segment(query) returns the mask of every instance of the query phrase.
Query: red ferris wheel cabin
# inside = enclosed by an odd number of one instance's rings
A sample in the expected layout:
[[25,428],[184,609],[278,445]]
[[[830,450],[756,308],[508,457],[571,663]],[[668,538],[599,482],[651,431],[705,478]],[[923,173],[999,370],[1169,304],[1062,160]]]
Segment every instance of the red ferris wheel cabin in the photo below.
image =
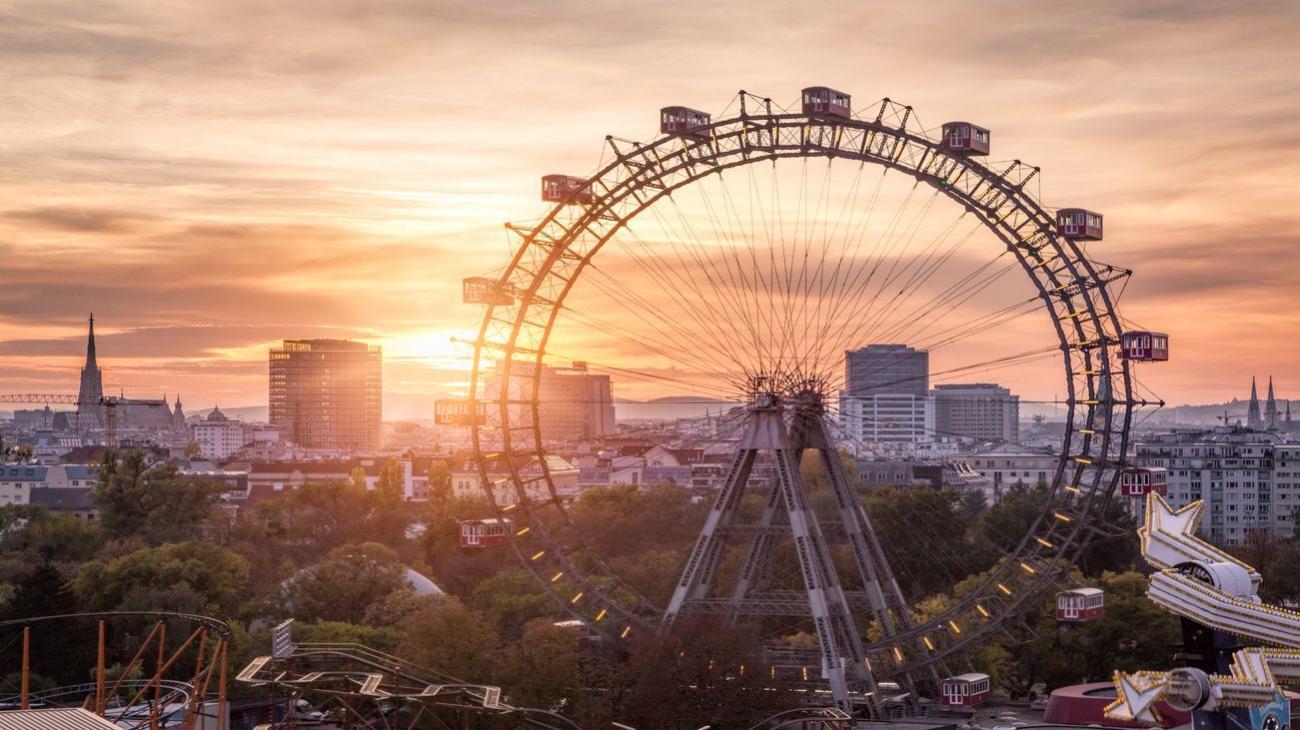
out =
[[587,179],[579,177],[560,174],[550,174],[542,177],[542,201],[547,202],[573,204],[590,204],[593,200]]
[[1120,340],[1122,356],[1126,359],[1138,361],[1167,361],[1169,357],[1169,339],[1167,334],[1147,331],[1132,331],[1122,333]]
[[465,548],[484,548],[504,544],[507,540],[507,531],[513,528],[513,521],[507,518],[485,518],[460,521],[460,547]]
[[990,150],[990,134],[989,130],[970,123],[957,121],[946,123],[942,126],[942,147],[951,152],[968,155],[987,155]]
[[1168,469],[1157,467],[1150,468],[1135,468],[1125,469],[1121,474],[1120,483],[1122,495],[1128,497],[1143,497],[1147,494],[1153,492],[1163,496],[1167,495],[1168,489]]
[[663,134],[686,136],[707,136],[707,128],[711,123],[711,117],[708,113],[681,106],[669,106],[661,109],[660,129]]
[[1057,231],[1060,236],[1076,240],[1103,240],[1103,215],[1080,208],[1062,208],[1057,213]]
[[1086,587],[1059,592],[1057,596],[1057,620],[1063,622],[1081,622],[1094,620],[1102,616],[1104,609],[1104,593],[1100,588]]
[[851,116],[850,95],[825,87],[809,87],[802,90],[802,112],[807,115],[833,116],[847,118]]
[[942,700],[945,705],[965,707],[979,707],[987,702],[991,688],[989,675],[982,673],[966,673],[960,675],[945,677],[942,682]]

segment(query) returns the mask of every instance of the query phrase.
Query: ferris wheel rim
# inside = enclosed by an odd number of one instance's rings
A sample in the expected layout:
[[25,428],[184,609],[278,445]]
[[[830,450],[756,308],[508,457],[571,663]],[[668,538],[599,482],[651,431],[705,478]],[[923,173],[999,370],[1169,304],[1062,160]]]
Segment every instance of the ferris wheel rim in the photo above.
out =
[[[1004,572],[1015,570],[1014,560],[1026,555],[1037,556],[1043,551],[1026,549],[1042,524],[1048,522],[1063,486],[1081,487],[1085,471],[1094,472],[1080,515],[1030,588],[1018,594],[1003,611],[1011,614],[1031,596],[1041,594],[1042,585],[1052,580],[1062,566],[1071,566],[1094,537],[1094,532],[1119,480],[1115,466],[1127,457],[1133,405],[1131,375],[1126,361],[1109,353],[1110,342],[1099,341],[1091,348],[1082,347],[1089,333],[1083,322],[1090,322],[1100,341],[1108,334],[1117,339],[1123,330],[1105,279],[1073,240],[1059,236],[1051,229],[1052,215],[1028,192],[1007,177],[1021,162],[1017,160],[1001,174],[971,157],[947,153],[934,141],[905,130],[905,123],[898,128],[858,119],[829,119],[816,115],[783,112],[779,114],[744,114],[713,122],[707,127],[711,155],[690,156],[690,150],[699,149],[677,135],[665,135],[624,155],[615,145],[615,159],[588,180],[594,191],[599,183],[605,190],[599,203],[588,208],[562,241],[550,240],[545,245],[551,249],[544,266],[532,274],[532,283],[524,291],[508,340],[495,346],[488,344],[489,327],[499,306],[490,300],[475,345],[471,382],[471,397],[501,408],[509,483],[524,497],[527,484],[543,480],[560,515],[572,525],[568,512],[560,500],[548,465],[539,457],[540,477],[522,478],[512,450],[507,396],[500,399],[478,398],[477,389],[483,378],[482,361],[486,349],[495,349],[506,362],[502,382],[509,382],[511,368],[517,362],[532,369],[532,443],[541,445],[540,412],[536,404],[546,346],[565,298],[583,269],[621,227],[673,190],[693,184],[713,174],[736,167],[788,158],[843,158],[898,171],[935,188],[976,216],[984,228],[993,232],[1012,254],[1036,286],[1049,315],[1054,314],[1052,294],[1044,287],[1026,253],[1025,242],[1037,237],[1041,249],[1050,246],[1057,255],[1051,260],[1065,263],[1051,275],[1055,281],[1069,281],[1057,287],[1077,287],[1070,300],[1076,295],[1084,304],[1088,315],[1065,320],[1079,339],[1071,340],[1062,319],[1053,315],[1053,328],[1061,345],[1068,394],[1066,435],[1047,499],[1034,524],[1000,566],[996,566],[967,599],[959,600],[943,612],[889,638],[894,645],[929,634],[976,601],[985,589],[990,589]],[[633,213],[619,218],[612,229],[602,234],[582,259],[576,274],[559,295],[549,301],[550,312],[537,347],[525,348],[518,344],[521,327],[541,284],[568,245],[579,236],[590,232],[603,212],[618,202],[649,188],[651,182],[681,168],[691,168],[710,161],[709,169],[690,173],[633,208]],[[1027,236],[1000,230],[990,215],[992,208],[939,176],[900,163],[900,147],[910,144],[920,146],[941,163],[930,170],[947,168],[948,177],[960,169],[958,178],[969,170],[1002,196],[999,206],[1011,201],[1026,219],[1039,223]],[[778,144],[775,136],[769,153],[757,147],[719,151],[718,142],[754,130],[757,135],[774,128],[831,129],[837,138],[843,129],[861,130],[864,142],[861,154],[819,144],[804,144],[797,149]],[[1078,403],[1074,355],[1082,351],[1085,368],[1093,365],[1095,347],[1098,364],[1090,369],[1103,373],[1111,394],[1102,408],[1099,381],[1085,376],[1086,425],[1082,454],[1093,453],[1092,434],[1100,434],[1100,453],[1106,456],[1111,474],[1107,477],[1105,468],[1088,469],[1072,448]],[[679,145],[684,161],[677,167],[660,173],[659,178],[629,176],[611,187],[600,181],[628,164],[629,158]],[[898,665],[907,672],[933,665],[1002,625],[992,620],[963,634],[964,638],[950,643],[917,661]],[[565,206],[560,202],[527,234],[500,281],[504,284],[520,268],[522,260],[547,226],[555,222]],[[482,484],[499,516],[505,513],[491,493],[494,486],[481,448],[480,425],[472,424],[472,441]],[[637,595],[639,610],[623,610],[617,599],[597,589],[595,595],[622,613],[629,623],[652,618],[660,609]],[[510,535],[510,542],[524,565],[550,596],[562,605],[572,605],[568,597],[559,595],[544,576],[534,570],[515,535]],[[889,157],[866,154],[869,133],[895,140]],[[597,569],[609,578],[614,573],[597,559]],[[578,585],[591,586],[590,574],[577,581]],[[739,156],[735,160],[719,164],[715,158]],[[618,201],[609,201],[621,187],[624,191]],[[516,361],[515,355],[525,353],[529,358]],[[1085,294],[1096,291],[1100,302]],[[563,563],[566,573],[572,564]],[[1076,478],[1066,478],[1072,470]],[[492,457],[499,461],[501,452]]]

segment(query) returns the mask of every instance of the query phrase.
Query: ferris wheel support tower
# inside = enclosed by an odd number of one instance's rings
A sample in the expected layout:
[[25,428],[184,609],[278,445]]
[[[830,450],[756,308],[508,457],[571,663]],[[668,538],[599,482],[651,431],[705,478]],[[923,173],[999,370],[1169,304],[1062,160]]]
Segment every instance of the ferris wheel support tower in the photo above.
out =
[[[838,574],[800,468],[804,451],[815,450],[824,464],[835,497],[840,526],[848,538],[862,590],[853,596],[866,604],[886,638],[894,636],[898,622],[911,627],[910,614],[874,530],[826,430],[821,393],[809,388],[790,397],[790,408],[778,392],[759,392],[749,407],[745,429],[718,494],[665,611],[664,622],[670,625],[682,613],[726,614],[734,621],[742,616],[813,617],[822,666],[837,706],[851,711],[856,696],[879,714],[879,694],[843,582]],[[806,589],[805,601],[787,594],[778,596],[768,592],[779,537],[790,536]],[[763,453],[769,454],[776,475],[758,519],[746,523],[739,509],[750,483],[754,465]],[[731,595],[717,596],[717,569],[729,541],[749,539]],[[900,677],[914,703],[916,696],[913,677]],[[937,685],[938,675],[931,667],[928,678]]]

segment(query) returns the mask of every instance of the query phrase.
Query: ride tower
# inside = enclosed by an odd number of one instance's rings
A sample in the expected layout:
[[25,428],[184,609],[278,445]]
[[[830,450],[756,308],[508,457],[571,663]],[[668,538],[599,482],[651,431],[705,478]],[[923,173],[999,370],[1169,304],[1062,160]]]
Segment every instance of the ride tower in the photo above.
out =
[[[816,636],[822,676],[829,685],[836,705],[848,712],[863,704],[877,717],[882,713],[880,692],[863,645],[863,634],[854,617],[853,605],[864,605],[886,639],[896,635],[898,626],[912,627],[909,610],[876,534],[827,429],[824,384],[819,378],[782,378],[763,375],[752,379],[744,428],[724,480],[665,611],[664,624],[671,624],[682,614],[722,614],[734,622],[742,618],[775,617],[812,620]],[[813,506],[813,495],[800,470],[807,451],[813,451],[823,467],[835,502],[836,523],[824,528]],[[774,572],[782,545],[793,552],[803,579],[803,595],[775,589]],[[826,534],[832,527],[846,538],[853,557],[854,575],[840,577]],[[720,577],[719,567],[729,550],[740,556],[739,568],[727,586]],[[903,674],[899,681],[914,709],[917,678]],[[746,493],[755,493],[763,503],[757,512],[743,509]],[[756,464],[769,464],[771,479],[755,479]],[[937,684],[938,676],[933,669],[918,679]]]

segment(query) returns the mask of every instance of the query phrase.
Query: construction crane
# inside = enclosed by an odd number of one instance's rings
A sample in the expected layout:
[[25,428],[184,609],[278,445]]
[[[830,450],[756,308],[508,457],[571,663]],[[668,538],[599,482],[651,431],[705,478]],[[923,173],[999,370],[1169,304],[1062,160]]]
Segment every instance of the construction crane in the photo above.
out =
[[0,394],[0,403],[29,404],[40,404],[97,405],[105,408],[105,437],[106,445],[117,448],[117,407],[136,405],[151,407],[158,407],[164,404],[159,401],[130,399],[123,397],[107,396],[96,399],[83,399],[79,396],[67,394]]

